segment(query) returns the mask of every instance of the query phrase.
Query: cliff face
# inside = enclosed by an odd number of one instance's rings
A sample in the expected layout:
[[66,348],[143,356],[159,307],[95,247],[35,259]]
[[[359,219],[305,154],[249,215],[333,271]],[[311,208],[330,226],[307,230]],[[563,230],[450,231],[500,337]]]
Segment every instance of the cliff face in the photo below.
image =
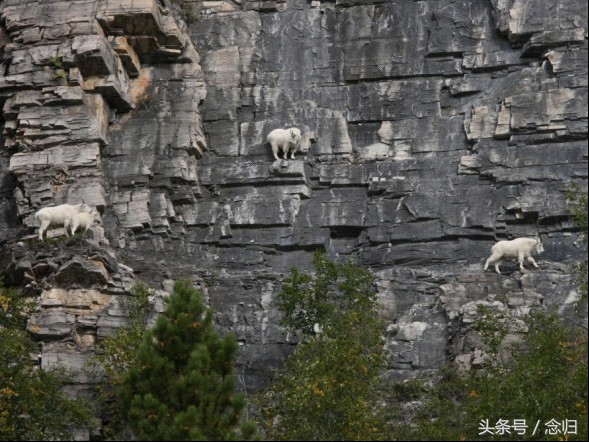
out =
[[[587,4],[581,0],[265,1],[193,1],[181,9],[165,0],[57,0],[51,1],[3,0],[0,4],[3,69],[0,87],[4,118],[0,230],[7,279],[39,299],[39,309],[28,327],[44,345],[42,363],[62,359],[78,370],[99,339],[124,321],[117,304],[137,278],[166,292],[174,279],[189,277],[204,291],[222,329],[234,332],[242,345],[239,359],[240,387],[258,388],[293,346],[280,328],[274,302],[281,278],[292,266],[310,268],[313,250],[323,248],[333,257],[350,256],[376,274],[383,314],[388,322],[389,377],[401,380],[438,367],[450,357],[469,367],[478,363],[483,343],[473,326],[479,304],[516,317],[543,303],[566,313],[578,295],[571,266],[586,254],[569,214],[564,192],[572,182],[587,190]],[[83,200],[102,211],[102,227],[93,227],[90,241],[46,246],[35,244],[32,215],[39,207]],[[539,268],[520,273],[514,261],[502,265],[503,275],[481,270],[495,240],[540,235],[546,251],[538,257]],[[265,139],[270,129],[299,126],[309,150],[290,161],[274,160]],[[92,381],[79,374],[80,385]],[[514,330],[505,341],[518,339]]]

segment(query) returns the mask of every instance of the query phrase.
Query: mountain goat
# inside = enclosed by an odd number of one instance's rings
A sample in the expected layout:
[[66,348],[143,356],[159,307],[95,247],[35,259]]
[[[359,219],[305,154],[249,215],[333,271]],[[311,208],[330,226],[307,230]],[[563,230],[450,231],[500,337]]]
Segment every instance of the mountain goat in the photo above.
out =
[[289,152],[290,152],[290,158],[295,159],[294,153],[300,149],[301,141],[301,133],[300,129],[296,127],[284,129],[275,129],[270,132],[267,137],[267,141],[271,146],[273,155],[275,160],[279,160],[278,153],[279,149],[283,151],[283,158],[287,161]]
[[532,253],[542,253],[544,250],[543,246],[539,238],[530,238],[523,237],[510,240],[503,240],[496,243],[491,249],[492,254],[486,261],[484,268],[485,272],[490,264],[494,263],[496,272],[500,274],[499,265],[504,259],[518,259],[520,270],[524,272],[523,262],[525,258],[537,268],[538,266],[532,256]]
[[69,220],[74,214],[82,212],[90,212],[92,209],[86,204],[82,203],[77,205],[64,204],[56,206],[43,208],[37,211],[34,216],[40,225],[38,234],[39,240],[43,241],[43,235],[49,226],[56,225],[63,226],[66,230],[66,235],[69,235],[68,230]]
[[80,212],[73,214],[65,223],[66,232],[70,228],[73,236],[78,228],[84,229],[84,235],[92,225],[94,221],[99,219],[99,215],[97,211],[93,208],[90,212]]

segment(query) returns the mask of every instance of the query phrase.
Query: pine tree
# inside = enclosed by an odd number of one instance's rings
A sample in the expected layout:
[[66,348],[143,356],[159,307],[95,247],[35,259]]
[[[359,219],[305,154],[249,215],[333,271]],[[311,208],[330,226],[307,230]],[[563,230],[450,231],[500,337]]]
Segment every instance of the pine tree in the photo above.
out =
[[254,433],[251,425],[242,423],[240,415],[245,403],[243,395],[235,393],[234,365],[238,349],[235,339],[230,335],[221,338],[214,327],[212,311],[203,305],[200,292],[192,288],[188,281],[178,281],[167,301],[166,311],[159,317],[153,329],[148,332],[139,350],[137,358],[127,374],[125,382],[118,393],[124,407],[128,410],[127,419],[136,436],[143,440],[227,440],[248,438]]

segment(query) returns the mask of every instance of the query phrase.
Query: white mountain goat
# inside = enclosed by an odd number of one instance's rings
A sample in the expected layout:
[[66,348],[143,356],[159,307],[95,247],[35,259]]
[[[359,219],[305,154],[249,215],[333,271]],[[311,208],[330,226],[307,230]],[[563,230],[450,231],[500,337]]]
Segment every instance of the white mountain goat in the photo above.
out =
[[300,129],[296,127],[291,128],[283,129],[275,129],[270,132],[267,137],[267,141],[271,146],[273,155],[275,160],[279,160],[278,153],[279,149],[283,151],[283,158],[287,161],[289,152],[290,152],[290,158],[295,159],[294,153],[301,148],[301,133]]
[[66,230],[66,235],[69,235],[68,230],[69,220],[74,214],[82,212],[90,212],[92,209],[86,204],[82,203],[77,205],[64,204],[56,206],[43,208],[37,211],[34,216],[40,225],[38,234],[39,240],[43,240],[43,234],[45,233],[49,226],[63,226]]
[[99,220],[99,213],[93,207],[90,212],[79,212],[72,215],[65,223],[66,232],[69,227],[73,236],[78,228],[84,229],[84,235],[92,225],[95,220]]
[[493,245],[491,249],[492,254],[486,261],[484,268],[485,272],[490,264],[494,263],[496,272],[500,274],[499,265],[504,259],[518,259],[519,265],[522,272],[524,271],[523,262],[525,258],[537,268],[538,266],[531,254],[534,253],[541,254],[544,250],[543,246],[539,238],[530,238],[522,237],[511,240],[502,240]]

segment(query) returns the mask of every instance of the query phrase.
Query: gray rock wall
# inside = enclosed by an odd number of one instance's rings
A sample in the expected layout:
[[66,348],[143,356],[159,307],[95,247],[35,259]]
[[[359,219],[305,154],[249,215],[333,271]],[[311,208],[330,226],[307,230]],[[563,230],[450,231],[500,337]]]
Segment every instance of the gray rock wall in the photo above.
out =
[[[0,3],[4,71],[0,79],[4,123],[0,196],[6,269],[41,300],[40,315],[30,320],[45,330],[56,328],[51,345],[71,354],[91,352],[94,342],[125,319],[117,315],[116,303],[136,278],[168,290],[172,280],[187,276],[203,289],[222,330],[235,332],[241,345],[239,385],[250,390],[263,385],[296,341],[282,332],[274,302],[282,276],[294,266],[310,269],[313,250],[323,248],[334,258],[350,257],[376,274],[382,312],[388,323],[389,376],[403,380],[453,359],[465,367],[478,366],[484,347],[475,327],[478,304],[516,318],[543,304],[567,313],[578,296],[571,267],[586,254],[563,195],[572,182],[587,190],[587,4],[578,0],[270,1],[194,1],[188,14],[166,1],[95,2],[90,0],[43,2],[6,0]],[[34,250],[33,240],[12,244],[34,233],[31,215],[41,206],[82,199],[100,208],[104,233],[95,226],[92,247],[115,260],[104,271],[90,267],[92,257],[65,244],[67,259],[55,260]],[[520,273],[515,262],[504,263],[502,276],[481,269],[495,240],[540,235],[546,251],[537,260],[541,268]],[[300,126],[310,151],[289,161],[274,161],[264,137],[276,127]],[[70,303],[92,288],[107,296],[80,315]],[[522,331],[513,326],[507,339],[515,340]],[[80,330],[86,330],[88,346],[80,346]],[[82,283],[70,280],[79,271],[87,276]]]
[[[262,299],[280,288],[277,279],[292,266],[308,266],[311,250],[324,247],[332,257],[350,256],[376,273],[384,313],[390,323],[390,376],[404,379],[421,370],[436,368],[449,357],[471,362],[476,347],[464,342],[473,318],[463,319],[469,306],[502,299],[501,305],[517,316],[541,304],[564,305],[576,296],[569,266],[586,253],[579,245],[579,236],[570,220],[563,190],[574,181],[587,189],[587,7],[581,2],[387,1],[289,1],[270,11],[236,7],[226,12],[212,2],[200,3],[202,15],[190,27],[192,40],[201,56],[207,91],[202,110],[204,128],[210,147],[198,164],[198,174],[205,190],[201,201],[217,209],[217,219],[208,209],[203,231],[207,246],[194,250],[196,259],[223,273],[222,284],[208,287],[212,302],[221,312],[228,308],[225,299],[236,297],[243,303],[226,323],[243,337],[244,347],[284,342],[279,333],[267,334],[272,322]],[[482,264],[495,240],[540,235],[547,251],[540,257],[541,269],[522,276],[513,262],[506,265],[503,276],[482,273]],[[309,153],[290,162],[274,162],[264,137],[272,128],[299,125],[312,141]],[[535,287],[527,278],[539,272],[547,277]],[[262,319],[247,316],[262,306]],[[257,371],[259,365],[247,360],[246,365]],[[256,284],[262,274],[269,280]],[[550,291],[542,286],[552,279]],[[254,279],[244,285],[245,274]]]

